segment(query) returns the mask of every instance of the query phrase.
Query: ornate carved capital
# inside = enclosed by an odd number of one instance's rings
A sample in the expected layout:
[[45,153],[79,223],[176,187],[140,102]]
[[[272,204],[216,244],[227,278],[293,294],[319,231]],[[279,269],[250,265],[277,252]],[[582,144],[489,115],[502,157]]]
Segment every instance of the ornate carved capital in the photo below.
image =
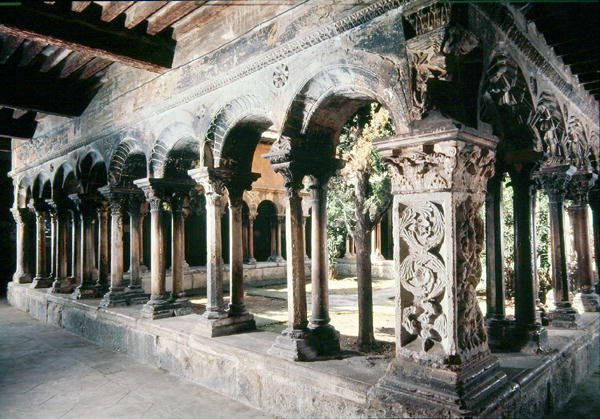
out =
[[576,169],[575,167],[566,165],[561,165],[552,167],[548,166],[542,167],[539,171],[535,172],[534,177],[547,193],[550,203],[561,203],[564,201],[567,191],[567,187]]
[[414,193],[438,191],[462,191],[472,193],[485,193],[488,179],[493,175],[494,171],[496,138],[491,137],[484,137],[474,131],[454,128],[440,130],[416,131],[410,134],[398,137],[379,148],[385,160],[392,169],[392,185],[394,193]]
[[596,182],[597,177],[594,173],[578,172],[571,179],[568,185],[566,198],[572,200],[575,206],[584,206],[588,204],[588,194]]

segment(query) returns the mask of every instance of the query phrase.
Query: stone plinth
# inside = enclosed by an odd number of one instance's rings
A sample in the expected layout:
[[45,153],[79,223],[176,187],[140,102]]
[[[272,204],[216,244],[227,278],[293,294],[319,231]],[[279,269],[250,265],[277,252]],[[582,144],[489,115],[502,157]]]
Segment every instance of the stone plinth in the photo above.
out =
[[209,318],[205,316],[200,316],[192,332],[194,334],[207,337],[212,337],[229,335],[246,331],[251,331],[256,329],[256,325],[252,314],[248,313],[243,315],[220,318]]

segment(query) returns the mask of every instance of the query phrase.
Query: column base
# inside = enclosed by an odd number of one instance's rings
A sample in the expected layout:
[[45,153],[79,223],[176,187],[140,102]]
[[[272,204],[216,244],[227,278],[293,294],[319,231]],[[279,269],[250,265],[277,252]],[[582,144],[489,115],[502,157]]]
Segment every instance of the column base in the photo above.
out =
[[124,291],[127,297],[128,302],[130,305],[139,304],[144,304],[148,302],[150,298],[150,295],[144,292],[144,290],[140,287],[127,287]]
[[100,303],[100,307],[105,307],[103,308],[112,307],[125,306],[129,304],[126,296],[127,294],[122,287],[115,289],[111,289],[106,293],[104,295]]
[[255,258],[251,257],[249,258],[247,258],[244,262],[244,264],[249,265],[255,265],[257,264],[257,260]]
[[51,278],[38,277],[34,277],[31,283],[31,288],[37,289],[42,288],[50,288],[53,282],[49,279]]
[[146,266],[142,264],[140,264],[139,268],[140,272],[145,273],[143,272],[148,272],[149,270],[150,269]]
[[51,289],[47,292],[54,293],[69,294],[73,292],[76,286],[75,278],[68,277],[70,278],[64,278],[55,280],[52,284]]
[[503,389],[507,383],[506,374],[501,371],[497,360],[490,353],[483,353],[461,365],[443,365],[435,366],[424,361],[403,357],[394,359],[390,364],[386,373],[368,393],[370,404],[385,411],[385,416],[455,417],[483,414],[495,395]]
[[515,323],[514,319],[511,319],[503,317],[494,317],[492,318],[486,319],[486,326],[488,334],[488,343],[490,350],[499,352],[509,350],[514,346],[513,338],[514,334]]
[[92,299],[101,298],[102,296],[95,284],[90,285],[81,285],[77,286],[71,295],[71,299]]
[[188,298],[178,298],[172,302],[173,312],[173,316],[182,316],[194,313],[191,303]]
[[269,355],[294,361],[310,361],[316,359],[318,355],[313,342],[308,331],[304,330],[296,330],[286,329],[278,336],[268,352]]
[[140,314],[142,318],[153,320],[165,318],[173,317],[173,310],[172,303],[168,300],[166,296],[161,296],[152,298],[142,307]]
[[236,316],[220,318],[209,318],[206,314],[200,316],[200,320],[194,329],[193,333],[201,336],[212,337],[222,336],[235,334],[241,332],[255,330],[256,326],[253,315],[249,313],[240,316]]
[[579,328],[579,323],[580,317],[578,313],[574,308],[570,306],[560,306],[553,310],[549,312],[548,316],[549,322],[551,327],[567,329],[575,329]]
[[589,290],[588,292],[580,292],[575,295],[574,299],[573,304],[581,308],[585,312],[596,312],[600,311],[600,298],[598,294]]
[[15,273],[12,278],[12,281],[19,284],[23,284],[30,283],[32,282],[32,278],[30,274],[26,273],[15,272]]
[[270,256],[268,259],[268,261],[272,262],[281,263],[285,262],[285,259],[283,257],[279,256]]
[[339,354],[340,350],[340,334],[332,325],[328,324],[329,325],[309,325],[309,329],[313,343],[313,344],[319,356],[330,356]]
[[518,345],[518,350],[524,353],[539,354],[548,353],[550,350],[548,339],[548,334],[546,329],[540,325],[517,326],[515,328],[515,340]]

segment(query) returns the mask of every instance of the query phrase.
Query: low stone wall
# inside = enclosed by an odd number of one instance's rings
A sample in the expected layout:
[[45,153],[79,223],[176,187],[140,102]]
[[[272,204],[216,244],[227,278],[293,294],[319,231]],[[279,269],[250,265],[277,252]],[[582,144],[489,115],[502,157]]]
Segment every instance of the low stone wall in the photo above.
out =
[[[105,309],[99,308],[99,300],[75,301],[66,296],[53,294],[24,285],[9,283],[8,298],[12,305],[27,312],[40,321],[63,328],[111,349],[126,352],[137,360],[166,370],[271,414],[287,417],[379,417],[384,415],[383,410],[374,410],[368,400],[368,391],[385,372],[387,360],[354,356],[339,360],[328,360],[306,363],[296,363],[268,356],[267,351],[276,335],[265,331],[213,338],[202,337],[197,331],[199,322],[197,314],[154,321],[139,319],[139,306]],[[549,409],[559,407],[568,400],[575,386],[597,368],[599,361],[599,313],[584,313],[582,317],[583,330],[563,330],[549,329],[550,344],[555,349],[547,355],[513,354],[498,354],[501,366],[509,377],[509,384],[486,409],[485,416],[502,417],[543,417]]]
[[[372,262],[372,276],[376,278],[393,278],[393,260],[386,260],[374,259]],[[351,276],[356,276],[356,258],[343,258],[337,259],[336,264],[336,270],[338,275],[342,277]]]
[[[244,284],[259,286],[286,283],[286,261],[283,262],[260,262],[250,265],[244,265]],[[183,283],[184,289],[189,294],[203,293],[206,289],[206,266],[193,266],[184,269],[184,276]],[[141,273],[142,285],[145,290],[150,290],[150,270]],[[229,265],[224,265],[224,273],[223,278],[224,288],[227,290],[229,286]],[[166,273],[166,291],[172,291],[172,279],[170,268]],[[306,263],[306,268],[307,278],[310,278],[310,263]]]

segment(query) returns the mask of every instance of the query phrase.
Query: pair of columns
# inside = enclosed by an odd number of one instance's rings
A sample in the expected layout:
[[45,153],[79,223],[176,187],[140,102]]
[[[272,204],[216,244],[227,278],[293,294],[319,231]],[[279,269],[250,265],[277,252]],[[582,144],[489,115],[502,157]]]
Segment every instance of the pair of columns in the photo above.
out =
[[[327,241],[326,218],[327,184],[330,177],[338,167],[339,163],[335,158],[328,162],[321,161],[317,164],[312,161],[293,158],[291,154],[291,139],[282,135],[272,147],[271,152],[263,156],[270,161],[275,171],[283,176],[286,190],[286,235],[288,307],[288,325],[269,350],[269,354],[293,360],[310,360],[320,356],[325,356],[338,353],[340,349],[339,334],[330,324],[328,293],[328,272],[326,246]],[[307,313],[306,278],[305,269],[305,220],[303,216],[301,190],[303,186],[302,181],[305,175],[310,176],[311,206],[311,261],[312,313],[309,324]]]
[[283,243],[282,238],[283,234],[283,230],[285,227],[285,216],[277,215],[273,221],[272,219],[271,232],[271,254],[268,261],[277,262],[285,262],[282,249],[283,247]]

